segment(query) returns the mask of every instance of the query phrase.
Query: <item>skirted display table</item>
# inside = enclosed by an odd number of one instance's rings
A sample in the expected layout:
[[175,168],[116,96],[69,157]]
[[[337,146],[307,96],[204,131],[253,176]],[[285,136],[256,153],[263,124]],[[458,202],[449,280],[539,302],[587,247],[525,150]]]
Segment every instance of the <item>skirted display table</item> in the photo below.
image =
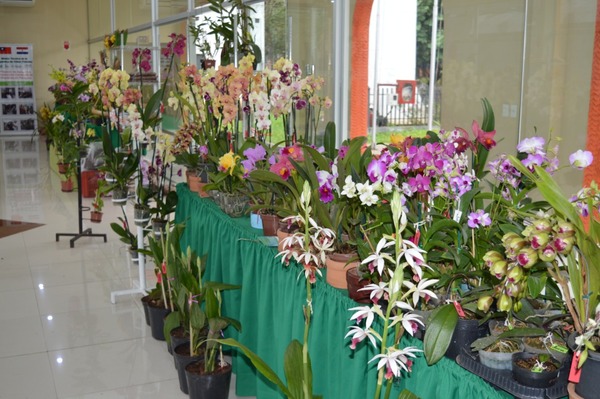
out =
[[[239,320],[242,326],[240,334],[229,328],[226,334],[237,339],[256,353],[284,380],[283,363],[285,349],[294,337],[302,343],[303,325],[302,307],[305,301],[305,288],[303,275],[299,280],[300,269],[296,266],[285,267],[276,256],[277,250],[260,242],[263,231],[251,228],[249,217],[233,219],[226,215],[209,199],[201,198],[183,183],[176,186],[179,198],[176,214],[176,222],[187,222],[182,244],[185,249],[188,245],[199,255],[208,254],[205,280],[242,285],[241,289],[223,293],[223,314]],[[314,394],[322,395],[324,399],[365,399],[373,396],[376,382],[376,362],[368,363],[374,354],[374,348],[364,343],[354,352],[349,347],[350,338],[344,338],[351,323],[348,309],[359,305],[347,297],[347,292],[330,287],[323,279],[319,279],[313,290],[313,319],[310,332],[310,353],[312,361]],[[422,354],[414,363],[412,373],[402,378],[395,386],[392,399],[405,387],[422,398],[504,398],[510,396],[492,387],[478,377],[463,369],[453,361],[445,358],[432,367],[428,367]],[[236,391],[238,396],[255,396],[259,399],[284,397],[276,387],[254,370],[248,360],[233,351],[233,367],[236,374]],[[405,344],[422,347],[422,343],[416,339],[406,339]]]

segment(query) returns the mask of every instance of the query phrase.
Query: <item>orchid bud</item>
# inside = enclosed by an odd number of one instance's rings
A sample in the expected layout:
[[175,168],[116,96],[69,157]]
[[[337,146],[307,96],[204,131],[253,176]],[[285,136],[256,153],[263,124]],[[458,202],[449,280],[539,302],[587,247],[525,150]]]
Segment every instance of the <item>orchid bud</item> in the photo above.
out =
[[521,235],[528,238],[533,234],[537,232],[533,225],[529,225],[522,231]]
[[536,250],[530,247],[525,247],[527,248],[522,248],[519,252],[517,256],[517,262],[523,267],[527,269],[531,268],[538,260],[538,255]]
[[569,222],[564,221],[560,220],[557,224],[555,228],[556,232],[562,236],[563,237],[571,237],[575,235],[575,228],[573,224]]
[[516,283],[511,283],[506,286],[506,291],[505,289],[506,294],[510,296],[515,298],[519,296],[523,291],[524,285],[522,282],[514,282]]
[[504,276],[506,275],[507,267],[508,263],[504,260],[500,260],[495,262],[494,263],[490,269],[490,271],[496,278],[500,279]]
[[488,251],[483,257],[485,264],[488,268],[491,268],[493,264],[499,261],[504,259],[503,255],[498,252],[499,251],[495,251],[491,250],[493,251]]
[[521,238],[519,235],[513,232],[511,232],[504,234],[504,236],[502,238],[502,242],[505,247],[508,245],[508,241],[509,242],[514,238]]
[[523,306],[521,301],[518,301],[514,303],[513,309],[515,312],[519,312],[522,308],[522,306]]
[[526,240],[520,237],[516,238],[514,238],[507,243],[507,247],[506,248],[510,255],[508,256],[513,256],[517,254],[519,250],[528,244]]
[[555,249],[552,245],[546,245],[543,249],[539,250],[538,249],[538,253],[539,259],[545,262],[551,262],[555,260],[557,253]]
[[569,254],[571,251],[574,244],[574,237],[557,237],[553,240],[552,245],[557,252],[561,254]]
[[523,270],[520,266],[515,264],[511,269],[509,269],[506,276],[508,281],[511,283],[518,282],[522,280],[523,276]]
[[546,246],[550,240],[550,235],[546,232],[536,232],[530,236],[530,240],[531,246],[532,248],[537,250],[541,248]]
[[539,220],[535,220],[532,224],[534,226],[535,230],[542,232],[551,232],[552,230],[552,225],[550,221],[546,219],[537,219]]
[[478,310],[483,311],[481,312],[487,313],[493,302],[493,298],[490,296],[483,296],[478,299],[477,306]]
[[510,311],[512,307],[512,298],[505,294],[502,294],[497,303],[498,310],[506,312]]

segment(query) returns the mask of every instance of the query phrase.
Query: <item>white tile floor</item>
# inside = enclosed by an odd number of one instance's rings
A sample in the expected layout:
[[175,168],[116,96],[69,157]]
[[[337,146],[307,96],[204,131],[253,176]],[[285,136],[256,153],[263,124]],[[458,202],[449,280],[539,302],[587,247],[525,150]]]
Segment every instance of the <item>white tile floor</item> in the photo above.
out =
[[[124,246],[110,229],[109,223],[115,220],[121,209],[105,200],[104,222],[98,225],[84,220],[84,228],[91,227],[94,233],[107,233],[108,243],[99,238],[88,237],[77,240],[74,248],[70,248],[68,236],[55,241],[55,234],[77,232],[77,194],[60,192],[59,176],[48,167],[48,157],[43,140],[32,145],[29,138],[0,138],[0,219],[14,220],[45,224],[40,227],[0,239],[0,399],[148,398],[186,398],[179,388],[176,370],[164,343],[153,339],[145,322],[138,294],[118,296],[116,304],[110,302],[111,291],[133,288],[138,279],[137,266],[131,263]],[[146,271],[148,285],[154,286],[153,265],[147,264]],[[21,166],[36,164],[35,168],[14,168],[17,159],[26,160]],[[233,380],[230,398],[235,398]],[[92,199],[84,199],[84,205],[89,205]]]

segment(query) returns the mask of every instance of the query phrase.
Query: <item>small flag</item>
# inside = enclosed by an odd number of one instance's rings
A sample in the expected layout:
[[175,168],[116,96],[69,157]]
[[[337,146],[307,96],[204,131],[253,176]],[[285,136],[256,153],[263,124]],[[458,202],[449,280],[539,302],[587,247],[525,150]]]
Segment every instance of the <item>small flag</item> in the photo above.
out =
[[27,47],[16,47],[16,54],[26,55],[29,54],[29,48]]
[[0,54],[11,54],[12,52],[12,48],[10,47],[0,47]]

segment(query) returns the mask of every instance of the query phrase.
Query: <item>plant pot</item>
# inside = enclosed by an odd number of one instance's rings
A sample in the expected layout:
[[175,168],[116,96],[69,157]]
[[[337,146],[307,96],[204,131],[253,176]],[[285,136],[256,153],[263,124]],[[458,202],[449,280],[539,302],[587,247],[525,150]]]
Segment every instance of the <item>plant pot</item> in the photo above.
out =
[[137,250],[137,248],[131,247],[129,247],[128,250],[131,257],[132,262],[137,263],[139,260],[139,256],[140,256]]
[[326,275],[326,279],[327,283],[336,288],[341,289],[347,289],[346,271],[350,268],[356,268],[359,264],[356,253],[351,253],[347,254],[343,253],[332,253],[326,257],[326,266],[327,270]]
[[167,220],[159,219],[153,219],[152,221],[152,225],[153,233],[155,237],[160,238],[162,234],[163,235],[166,234],[166,226],[168,222]]
[[143,297],[142,296],[141,300],[144,312],[145,320],[147,325],[150,326],[150,324],[149,307],[148,303],[151,299],[150,295],[147,295]]
[[[566,358],[568,354],[568,351],[564,353],[553,349],[544,347],[542,339],[544,337],[523,337],[524,351],[526,352],[536,354],[549,354],[558,361],[562,363]],[[565,343],[558,342],[558,344],[562,345],[566,347]]]
[[582,366],[579,383],[575,384],[575,392],[582,397],[588,399],[594,398],[596,399],[600,398],[600,391],[598,388],[598,382],[600,379],[600,354],[597,352],[589,350],[587,359]]
[[201,65],[202,69],[206,70],[212,68],[214,68],[216,64],[216,60],[212,59],[205,59],[201,61]]
[[112,190],[112,203],[118,206],[122,206],[127,202],[128,194],[128,189],[126,188],[117,187]]
[[59,162],[58,164],[57,162],[57,166],[59,174],[64,174],[67,172],[69,165],[68,163],[63,163]]
[[101,212],[95,211],[91,211],[90,214],[90,221],[94,223],[100,223],[102,220],[103,213]]
[[551,386],[557,381],[559,373],[561,369],[561,365],[555,358],[550,360],[557,369],[550,371],[534,372],[529,369],[520,366],[520,361],[531,361],[530,359],[536,358],[540,355],[525,352],[513,353],[513,366],[512,373],[516,381],[523,385],[535,388],[546,388]]
[[212,374],[203,374],[204,370],[204,366],[203,361],[191,363],[185,367],[188,384],[189,398],[192,399],[226,399],[229,394],[229,389],[231,378],[232,368],[230,364],[227,364],[223,367],[219,368]]
[[69,179],[61,181],[61,191],[64,192],[72,192],[74,188],[73,187],[73,182],[69,177]]
[[470,346],[472,342],[487,335],[488,327],[485,323],[480,326],[478,320],[459,319],[453,333],[451,341],[445,356],[455,361],[456,358],[463,350],[470,351]]
[[[181,326],[172,329],[169,333],[170,341],[167,346],[168,352],[173,355],[173,348],[177,348],[180,345],[185,344],[189,344],[189,336]],[[174,362],[174,366],[177,367],[175,360]]]
[[250,224],[252,228],[257,229],[263,229],[262,219],[261,218],[261,214],[255,212],[251,212],[250,215]]
[[164,341],[165,339],[163,328],[164,328],[164,318],[170,313],[170,309],[166,308],[163,306],[158,306],[153,302],[151,300],[148,304],[148,308],[151,331],[152,337],[157,340]]
[[263,236],[276,236],[279,225],[280,219],[278,215],[274,214],[260,214],[260,218],[262,222]]
[[235,218],[243,216],[247,208],[249,200],[247,196],[238,194],[225,193],[221,193],[217,198],[217,203],[222,211],[231,217]]
[[523,351],[523,344],[520,344],[517,352],[507,352],[509,353],[501,352],[497,352],[485,350],[479,350],[479,357],[482,364],[487,367],[498,370],[512,370],[513,361],[512,361],[514,353],[521,352]]
[[371,283],[371,281],[363,278],[359,272],[358,267],[351,267],[346,269],[346,278],[348,293],[349,297],[355,301],[361,303],[367,304],[371,304],[370,295],[370,291],[358,291],[367,285]]
[[190,356],[190,347],[189,342],[178,345],[174,349],[173,354],[178,375],[180,390],[184,393],[188,394],[188,385],[186,373],[186,366],[193,362],[203,360],[203,355],[194,356]]
[[134,210],[134,222],[136,226],[142,226],[142,227],[146,225],[150,219],[150,209],[144,206],[135,205]]

